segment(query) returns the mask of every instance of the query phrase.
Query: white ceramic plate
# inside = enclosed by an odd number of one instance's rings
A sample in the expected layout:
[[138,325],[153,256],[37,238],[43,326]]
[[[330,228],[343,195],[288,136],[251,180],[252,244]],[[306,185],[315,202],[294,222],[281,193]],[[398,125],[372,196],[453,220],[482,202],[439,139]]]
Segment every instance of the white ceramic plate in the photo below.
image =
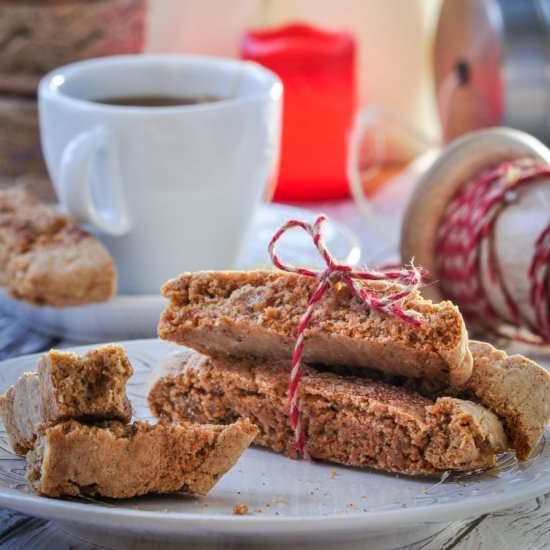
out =
[[[156,326],[166,301],[159,295],[118,295],[108,302],[77,307],[58,308],[38,307],[10,298],[0,288],[0,309],[6,313],[21,320],[33,330],[52,336],[83,343],[149,337],[156,336]],[[271,268],[266,247],[274,233],[283,223],[292,218],[299,218],[312,222],[316,213],[287,205],[266,204],[259,209],[235,267],[239,269]],[[303,232],[294,230],[285,235],[281,241],[280,250],[282,257],[289,262],[321,268],[321,260],[309,237]],[[335,256],[345,262],[354,265],[359,261],[360,249],[358,238],[343,225],[330,220],[325,224],[327,245]]]
[[[3,429],[0,424],[0,504],[33,515],[79,525],[83,528],[129,533],[139,531],[140,537],[164,535],[178,537],[223,535],[227,536],[282,537],[316,536],[325,538],[340,537],[353,533],[365,535],[460,519],[496,510],[550,491],[550,445],[540,445],[534,458],[519,465],[510,455],[502,455],[499,467],[481,474],[451,478],[444,481],[406,478],[376,472],[294,460],[260,449],[248,449],[239,462],[215,487],[208,497],[174,496],[152,496],[121,501],[58,500],[38,497],[29,492],[24,479],[24,461],[10,452]],[[149,418],[146,402],[146,386],[152,369],[161,357],[177,347],[155,340],[124,342],[136,373],[127,388],[138,418]],[[23,372],[35,369],[36,355],[0,362],[0,393]],[[236,516],[231,513],[235,503],[244,503],[249,507],[250,515]]]

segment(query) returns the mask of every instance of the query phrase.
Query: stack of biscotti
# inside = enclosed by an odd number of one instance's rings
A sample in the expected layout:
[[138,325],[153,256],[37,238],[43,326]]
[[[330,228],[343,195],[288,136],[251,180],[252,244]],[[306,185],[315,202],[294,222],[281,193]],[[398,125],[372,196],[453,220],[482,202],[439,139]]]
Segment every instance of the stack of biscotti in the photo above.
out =
[[72,218],[40,202],[20,187],[0,190],[0,283],[12,297],[40,306],[44,305],[60,307],[106,301],[116,292],[117,272],[110,254],[97,239],[80,228]]
[[74,353],[51,350],[40,359],[36,373],[24,373],[0,399],[0,408],[10,443],[16,454],[26,455],[28,480],[39,494],[52,497],[85,495],[124,498],[150,493],[183,491],[205,495],[235,463],[256,434],[256,430],[248,420],[240,420],[228,426],[204,425],[162,421],[155,425],[137,421],[129,425],[133,411],[126,395],[126,384],[133,371],[124,350],[121,346],[107,345],[87,353],[81,358]]
[[[513,449],[521,461],[531,456],[550,419],[550,374],[533,362],[521,356],[508,356],[487,344],[469,341],[462,317],[456,307],[449,302],[433,303],[413,292],[402,306],[421,314],[422,324],[417,328],[398,319],[368,309],[343,285],[335,285],[316,306],[312,322],[306,331],[303,355],[306,371],[298,389],[302,428],[310,457],[351,466],[365,466],[408,475],[431,474],[448,470],[472,470],[493,466],[499,453]],[[314,278],[279,271],[186,273],[164,285],[162,293],[170,301],[159,322],[159,337],[194,348],[173,357],[158,369],[157,378],[149,393],[149,405],[155,416],[173,420],[228,423],[242,417],[249,418],[260,430],[255,442],[295,458],[294,434],[289,425],[287,392],[290,360],[295,343],[297,327],[317,282]]]

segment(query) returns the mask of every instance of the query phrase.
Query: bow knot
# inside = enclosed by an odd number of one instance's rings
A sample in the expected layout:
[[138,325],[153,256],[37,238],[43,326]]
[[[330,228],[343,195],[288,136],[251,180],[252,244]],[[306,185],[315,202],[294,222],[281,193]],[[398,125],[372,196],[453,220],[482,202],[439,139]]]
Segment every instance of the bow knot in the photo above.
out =
[[[337,261],[328,250],[323,236],[323,225],[327,218],[324,214],[320,214],[312,225],[300,220],[290,220],[277,231],[269,243],[268,252],[275,267],[284,271],[317,278],[318,284],[308,301],[307,307],[298,325],[296,333],[297,338],[293,353],[288,391],[290,424],[294,431],[296,449],[306,457],[304,433],[303,435],[297,391],[302,375],[301,358],[304,345],[304,334],[311,321],[315,306],[322,298],[328,289],[336,284],[345,284],[350,290],[368,309],[375,310],[394,316],[414,326],[420,326],[422,317],[415,311],[402,307],[402,301],[418,288],[422,279],[422,272],[411,263],[411,267],[383,272],[372,270],[356,270],[351,266]],[[301,228],[311,236],[314,244],[326,265],[325,269],[319,271],[283,263],[276,252],[276,245],[284,233],[292,228]],[[376,284],[365,285],[366,280]]]

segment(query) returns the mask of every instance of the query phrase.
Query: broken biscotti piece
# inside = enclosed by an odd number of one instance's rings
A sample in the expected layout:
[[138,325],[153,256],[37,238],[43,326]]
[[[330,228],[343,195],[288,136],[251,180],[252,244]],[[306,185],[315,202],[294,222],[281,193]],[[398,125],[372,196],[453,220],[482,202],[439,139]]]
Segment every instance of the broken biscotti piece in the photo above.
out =
[[455,397],[475,402],[496,414],[503,424],[511,445],[519,460],[526,460],[533,454],[550,421],[550,373],[533,361],[520,355],[510,356],[487,343],[470,340],[469,347],[473,357],[473,369],[470,378],[462,388],[445,387],[428,379],[411,379],[386,375],[372,370],[368,372],[355,368],[321,366],[326,370],[347,376],[365,376],[383,381],[392,385],[402,386],[432,399],[443,396]]
[[[510,448],[500,420],[491,412],[473,402],[447,397],[431,400],[412,391],[369,379],[344,377],[307,368],[298,390],[302,423],[308,452],[313,458],[351,466],[369,467],[409,475],[432,474],[442,470],[472,470],[493,465],[497,454]],[[293,432],[289,425],[287,392],[289,371],[286,363],[256,362],[252,360],[212,359],[196,353],[180,353],[168,362],[149,392],[149,405],[154,415],[171,420],[210,423],[230,423],[241,417],[248,417],[260,430],[255,442],[292,457],[296,456]]]
[[52,350],[41,357],[38,364],[38,372],[43,406],[44,420],[49,423],[53,423],[72,418],[102,419],[119,420],[127,423],[132,415],[132,409],[126,394],[126,384],[133,372],[124,347],[117,345],[109,344],[89,351],[80,358],[76,353]]
[[[473,366],[472,375],[464,386],[458,390],[450,387],[445,388],[438,385],[433,386],[430,380],[397,379],[386,376],[384,381],[399,384],[428,397],[433,398],[443,395],[447,395],[474,401],[496,414],[502,422],[510,442],[519,460],[526,460],[533,454],[550,421],[550,373],[533,361],[520,355],[509,355],[484,342],[470,341],[469,345],[473,358]],[[342,373],[348,375],[354,373],[349,369],[341,369]]]
[[9,388],[4,395],[0,395],[0,411],[11,448],[18,454],[25,455],[32,445],[36,437],[37,431],[43,421],[38,375],[28,372],[21,375],[14,385]]
[[81,229],[72,218],[40,203],[19,187],[0,191],[0,286],[4,286],[9,294],[15,298],[35,304],[59,307],[107,301],[116,291],[117,272],[109,253],[97,239]]
[[248,420],[240,420],[228,426],[220,426],[177,424],[161,422],[153,426],[141,421],[128,426],[115,421],[90,426],[71,420],[46,429],[40,435],[32,451],[27,454],[28,479],[39,494],[52,497],[67,496],[101,496],[113,498],[127,498],[150,493],[187,492],[205,495],[236,462],[255,437],[257,430]]
[[502,420],[518,459],[525,460],[531,455],[550,421],[550,373],[531,360],[519,355],[510,356],[487,343],[471,341],[469,345],[474,359],[473,372],[465,387],[465,396],[477,401],[497,414]]
[[[208,355],[243,357],[251,355],[263,359],[290,359],[296,340],[296,329],[318,282],[315,278],[284,272],[252,271],[248,272],[208,272],[186,273],[166,283],[161,293],[171,301],[161,317],[158,331],[161,338],[186,345]],[[457,308],[449,302],[433,303],[414,293],[404,301],[403,306],[422,315],[422,327],[415,327],[395,317],[384,315],[366,308],[345,285],[335,285],[317,305],[310,327],[305,331],[304,362],[372,368],[393,374],[416,378],[428,378],[458,387],[463,385],[471,375],[472,362],[465,325]]]
[[132,415],[132,409],[126,394],[126,384],[133,371],[124,349],[116,345],[106,345],[90,351],[81,357],[74,353],[52,350],[41,357],[38,363],[38,373],[24,373],[1,399],[1,411],[10,443],[16,453],[25,454],[32,446],[39,428],[57,423],[72,418],[89,420],[114,419],[127,423]]

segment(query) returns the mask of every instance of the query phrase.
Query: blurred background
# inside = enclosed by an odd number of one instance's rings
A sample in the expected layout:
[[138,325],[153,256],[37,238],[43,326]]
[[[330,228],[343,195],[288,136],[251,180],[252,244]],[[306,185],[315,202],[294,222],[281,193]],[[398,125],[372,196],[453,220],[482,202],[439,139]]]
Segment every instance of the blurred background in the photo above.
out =
[[[30,176],[46,173],[40,157],[35,96],[38,78],[53,68],[72,61],[104,55],[147,52],[201,54],[258,60],[278,72],[285,82],[287,107],[280,184],[274,200],[283,201],[349,197],[344,164],[353,115],[361,108],[372,107],[377,110],[376,129],[383,133],[384,149],[374,153],[376,163],[384,164],[378,178],[363,178],[367,193],[426,149],[477,127],[504,125],[520,128],[546,140],[550,116],[547,104],[547,47],[550,5],[546,0],[367,0],[235,0],[230,3],[222,0],[0,0],[0,176]],[[319,151],[334,150],[334,143],[318,135],[319,113],[336,106],[337,116],[326,116],[323,122],[339,119],[340,150],[333,173],[319,183],[319,175],[296,168],[296,131],[302,148],[299,156],[312,166],[303,144],[313,142],[309,154],[319,156]],[[310,111],[311,129],[294,115],[324,91],[314,84],[324,77],[344,83],[338,93],[325,89],[328,102],[321,98]],[[372,150],[380,134],[366,138],[359,168],[372,161]],[[297,24],[331,37],[297,35],[289,25]],[[282,33],[277,36],[260,36],[266,30]],[[321,174],[331,172],[329,165],[318,168]],[[298,66],[299,56],[312,73]],[[347,43],[339,51],[338,38]],[[339,76],[333,66],[345,71]]]
[[[237,0],[231,3],[231,10],[224,0],[154,0],[150,2],[145,49],[152,52],[184,52],[239,57],[244,33],[248,29],[274,28],[298,21],[332,31],[349,30],[355,38],[356,46],[355,66],[359,104],[372,103],[401,116],[434,139],[439,139],[440,129],[434,97],[433,45],[441,0],[366,0],[343,0],[336,2],[329,0]],[[395,131],[390,138],[389,160],[406,161],[418,152],[418,145]]]
[[[37,78],[56,66],[82,58],[129,52],[184,53],[237,57],[243,56],[243,38],[248,30],[274,29],[297,21],[335,33],[349,31],[354,43],[354,106],[373,104],[402,118],[435,142],[439,139],[441,130],[434,97],[433,44],[441,1],[400,0],[343,0],[336,3],[329,0],[236,0],[230,3],[222,0],[99,0],[80,2],[73,0],[38,1],[26,0],[9,1],[1,0],[0,6],[0,175],[17,176],[45,172],[40,160],[34,94]],[[387,127],[388,146],[384,158],[387,163],[400,163],[412,159],[423,147],[401,130]],[[296,198],[291,193],[278,198]],[[11,130],[17,131],[15,142]]]

